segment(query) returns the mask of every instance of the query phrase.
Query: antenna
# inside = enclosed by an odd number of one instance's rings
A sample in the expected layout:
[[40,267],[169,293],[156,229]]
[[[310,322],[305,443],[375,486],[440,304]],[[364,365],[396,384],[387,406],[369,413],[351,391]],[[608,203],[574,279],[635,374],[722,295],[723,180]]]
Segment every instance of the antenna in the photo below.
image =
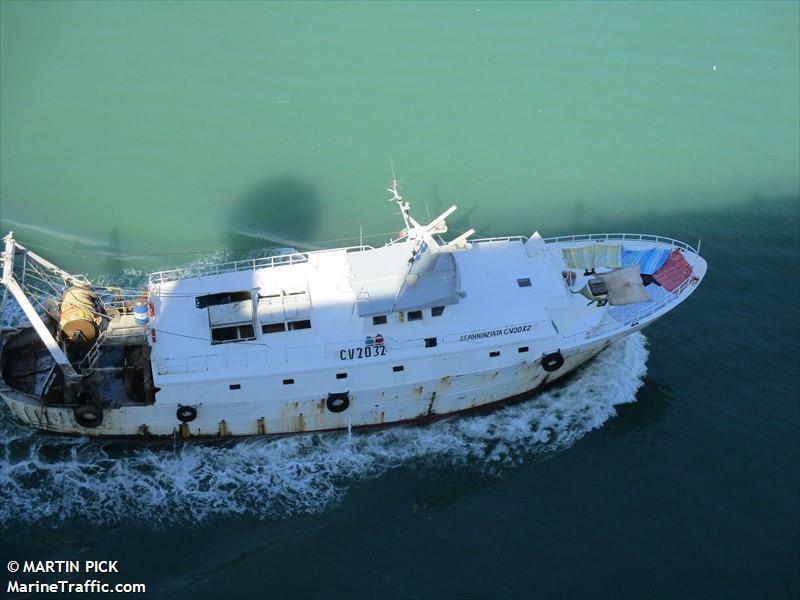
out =
[[419,225],[408,213],[410,206],[408,202],[404,201],[398,190],[398,183],[395,173],[394,162],[390,155],[390,166],[392,173],[392,185],[387,189],[393,196],[387,200],[391,202],[396,202],[401,212],[407,231]]

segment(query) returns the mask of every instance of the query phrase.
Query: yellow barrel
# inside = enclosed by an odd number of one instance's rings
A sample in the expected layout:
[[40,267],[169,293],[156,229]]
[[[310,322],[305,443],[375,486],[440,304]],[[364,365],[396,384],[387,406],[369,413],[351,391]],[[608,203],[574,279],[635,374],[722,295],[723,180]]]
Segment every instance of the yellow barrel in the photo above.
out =
[[91,289],[82,287],[67,288],[62,298],[59,326],[66,337],[73,341],[93,341],[97,334],[98,319],[96,314],[96,305],[97,296]]

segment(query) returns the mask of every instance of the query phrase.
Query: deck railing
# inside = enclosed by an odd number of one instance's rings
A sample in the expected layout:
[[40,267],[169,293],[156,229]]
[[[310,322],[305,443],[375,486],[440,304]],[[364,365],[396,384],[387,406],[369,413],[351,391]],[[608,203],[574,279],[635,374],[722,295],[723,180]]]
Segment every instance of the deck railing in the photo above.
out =
[[585,339],[591,339],[602,335],[611,331],[625,327],[638,325],[641,321],[655,314],[667,306],[680,301],[685,292],[690,287],[697,284],[700,280],[692,273],[688,278],[681,283],[674,291],[663,297],[657,300],[649,302],[638,311],[630,315],[621,321],[611,322],[606,322],[584,333],[579,333],[569,337],[575,337],[583,335]]
[[547,243],[582,242],[597,241],[595,242],[624,240],[637,241],[647,241],[663,243],[688,251],[694,254],[699,254],[697,249],[687,243],[668,237],[650,234],[622,233],[596,233],[592,234],[583,234],[553,237],[543,239]]
[[476,244],[481,244],[501,242],[519,241],[523,243],[528,239],[524,236],[500,236],[498,237],[489,237],[473,239],[467,240],[471,243]]
[[179,268],[151,273],[149,277],[150,286],[191,278],[212,275],[218,275],[231,272],[256,270],[281,266],[306,263],[311,255],[319,254],[341,250],[348,252],[373,249],[372,246],[362,245],[343,248],[328,249],[306,252],[301,252],[219,263],[209,265],[202,267],[191,267]]

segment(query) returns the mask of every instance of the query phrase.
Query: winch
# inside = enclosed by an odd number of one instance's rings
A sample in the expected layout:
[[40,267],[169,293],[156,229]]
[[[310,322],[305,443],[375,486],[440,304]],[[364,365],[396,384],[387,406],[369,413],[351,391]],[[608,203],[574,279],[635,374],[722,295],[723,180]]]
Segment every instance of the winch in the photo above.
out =
[[101,321],[97,294],[92,289],[87,287],[74,286],[66,289],[62,297],[59,324],[60,329],[68,340],[75,342],[92,342],[97,335],[99,325]]

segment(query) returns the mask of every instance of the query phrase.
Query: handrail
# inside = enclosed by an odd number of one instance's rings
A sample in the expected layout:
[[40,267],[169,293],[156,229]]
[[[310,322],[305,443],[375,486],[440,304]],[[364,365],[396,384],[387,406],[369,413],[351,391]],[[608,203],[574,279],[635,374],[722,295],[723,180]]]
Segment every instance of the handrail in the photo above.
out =
[[149,275],[149,282],[150,286],[186,279],[210,275],[217,275],[230,272],[256,270],[267,268],[273,268],[278,266],[307,263],[311,255],[343,250],[347,252],[370,250],[375,248],[368,245],[359,245],[340,248],[282,254],[251,259],[223,262],[197,268],[184,267],[162,271],[154,272]]
[[515,236],[507,236],[489,237],[473,239],[469,240],[469,243],[476,244],[498,242],[520,241],[524,243],[524,242],[528,240],[526,236],[517,235]]
[[90,350],[78,365],[78,370],[84,374],[93,366],[99,356],[100,348],[106,336],[106,331],[102,331],[98,336]]
[[674,247],[678,247],[691,252],[699,256],[699,251],[689,244],[672,238],[651,234],[617,233],[593,233],[591,234],[581,234],[544,238],[545,243],[579,242],[620,240],[643,241],[651,241],[667,243]]

